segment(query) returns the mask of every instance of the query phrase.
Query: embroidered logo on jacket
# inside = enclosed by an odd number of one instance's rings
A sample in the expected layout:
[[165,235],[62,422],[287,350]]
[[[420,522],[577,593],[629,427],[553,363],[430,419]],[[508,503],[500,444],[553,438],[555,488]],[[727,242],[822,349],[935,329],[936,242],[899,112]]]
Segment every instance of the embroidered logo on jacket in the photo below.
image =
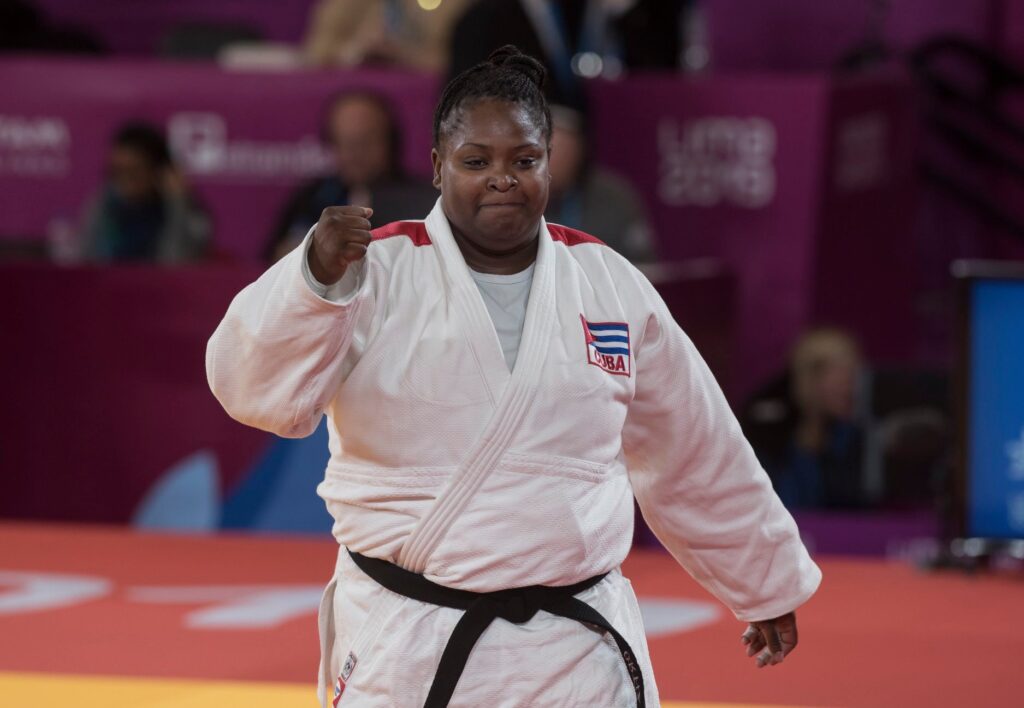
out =
[[345,690],[347,682],[350,678],[356,664],[356,658],[354,654],[350,652],[345,661],[340,674],[334,687],[334,694],[332,704],[333,708],[337,708],[339,702]]
[[588,363],[598,367],[611,374],[626,376],[630,376],[631,366],[629,328],[627,323],[599,322],[590,322],[581,314],[581,319],[585,339]]

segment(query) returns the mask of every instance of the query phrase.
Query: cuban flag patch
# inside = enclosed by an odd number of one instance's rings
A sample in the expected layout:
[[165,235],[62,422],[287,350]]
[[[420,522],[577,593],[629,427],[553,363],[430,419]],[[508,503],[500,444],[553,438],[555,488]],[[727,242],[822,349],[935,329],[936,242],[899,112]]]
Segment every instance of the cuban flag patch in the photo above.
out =
[[581,314],[580,316],[584,333],[588,363],[598,367],[612,375],[631,376],[631,358],[629,328],[627,323],[603,322],[590,322]]

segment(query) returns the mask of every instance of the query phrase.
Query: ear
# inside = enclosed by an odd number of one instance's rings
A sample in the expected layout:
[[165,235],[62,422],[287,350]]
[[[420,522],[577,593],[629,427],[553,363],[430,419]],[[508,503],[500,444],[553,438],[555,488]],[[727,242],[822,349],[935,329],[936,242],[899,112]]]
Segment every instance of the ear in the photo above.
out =
[[441,157],[436,147],[431,150],[431,159],[433,170],[433,175],[432,184],[437,189],[441,189]]

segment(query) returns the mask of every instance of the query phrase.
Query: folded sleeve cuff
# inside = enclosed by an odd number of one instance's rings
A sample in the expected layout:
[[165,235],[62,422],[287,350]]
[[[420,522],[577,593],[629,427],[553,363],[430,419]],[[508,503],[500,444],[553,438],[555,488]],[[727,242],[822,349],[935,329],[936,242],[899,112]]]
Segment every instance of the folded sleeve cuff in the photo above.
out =
[[303,277],[311,291],[321,299],[337,304],[346,304],[354,298],[361,285],[365,259],[353,263],[348,266],[343,276],[336,283],[329,285],[321,283],[313,276],[308,263],[309,250],[312,245],[312,238],[315,226],[305,237],[300,247],[301,251],[301,267]]

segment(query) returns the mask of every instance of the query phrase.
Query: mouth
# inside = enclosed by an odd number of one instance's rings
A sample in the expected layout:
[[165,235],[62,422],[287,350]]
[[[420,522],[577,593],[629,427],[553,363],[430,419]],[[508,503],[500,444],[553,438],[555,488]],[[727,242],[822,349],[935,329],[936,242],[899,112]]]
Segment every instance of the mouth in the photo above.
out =
[[521,202],[501,202],[499,203],[491,203],[481,204],[480,207],[481,209],[486,208],[516,208],[521,207],[526,205]]

